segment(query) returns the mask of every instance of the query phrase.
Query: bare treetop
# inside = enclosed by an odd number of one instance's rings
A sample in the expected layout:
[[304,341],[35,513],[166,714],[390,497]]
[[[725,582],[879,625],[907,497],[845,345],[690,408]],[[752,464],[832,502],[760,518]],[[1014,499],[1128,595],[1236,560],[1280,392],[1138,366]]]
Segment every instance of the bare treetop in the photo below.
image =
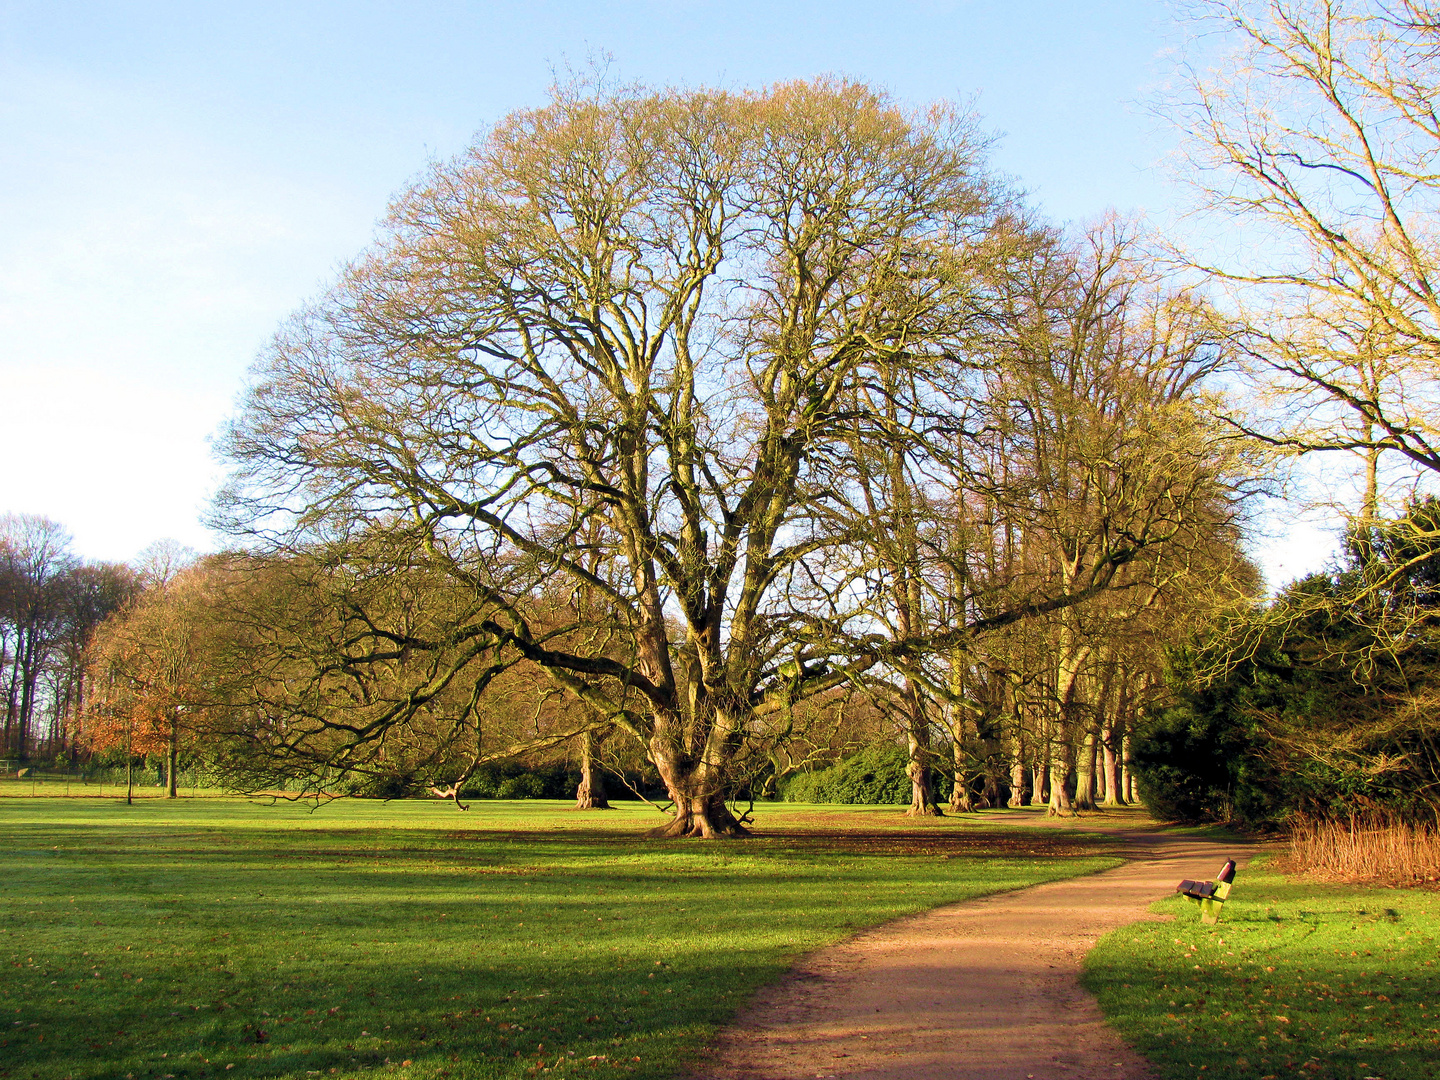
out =
[[1203,31],[1217,31],[1223,62],[1214,72],[1192,70],[1172,114],[1188,136],[1189,176],[1205,207],[1222,215],[1235,244],[1225,258],[1202,260],[1204,270],[1233,288],[1239,311],[1233,339],[1261,366],[1275,412],[1265,420],[1241,425],[1288,451],[1354,450],[1369,460],[1366,515],[1375,517],[1376,462],[1383,453],[1421,475],[1440,471],[1440,420],[1433,406],[1440,392],[1440,279],[1440,116],[1440,21],[1430,7],[1410,0],[1293,0],[1252,3],[1217,0],[1193,6]]
[[[424,650],[449,658],[427,670],[426,682],[346,729],[373,734],[466,685],[474,689],[447,717],[476,715],[482,689],[509,665],[530,663],[586,710],[582,719],[527,746],[617,725],[645,747],[676,803],[675,834],[740,832],[724,801],[737,761],[754,741],[784,739],[793,703],[852,684],[875,666],[965,635],[967,626],[914,626],[901,641],[882,633],[871,597],[877,571],[859,541],[906,518],[862,495],[875,461],[909,462],[892,475],[953,488],[996,417],[973,407],[995,384],[985,372],[1015,359],[996,332],[1021,268],[1050,254],[1061,278],[1076,264],[986,174],[973,119],[945,104],[914,112],[855,82],[819,79],[751,93],[559,87],[547,107],[514,115],[458,159],[439,165],[395,202],[382,240],[350,267],[327,297],[296,317],[261,359],[245,409],[224,441],[237,470],[220,508],[232,527],[282,551],[321,552],[346,574],[430,573],[450,583],[448,628],[425,640],[384,629],[368,607],[325,671],[353,679],[374,659]],[[1014,596],[1014,611],[985,610],[994,625],[1078,601],[1175,526],[1146,510],[1075,557],[1076,574],[1050,596]],[[317,699],[270,733],[276,751],[338,763],[363,737],[337,734],[336,710],[352,714],[368,692],[316,675]],[[1150,460],[1183,463],[1187,476],[1122,481],[1151,492],[1202,488],[1211,466],[1204,453],[1157,453]],[[1180,427],[1171,426],[1171,450],[1201,445]],[[946,501],[922,496],[914,502],[931,514]]]

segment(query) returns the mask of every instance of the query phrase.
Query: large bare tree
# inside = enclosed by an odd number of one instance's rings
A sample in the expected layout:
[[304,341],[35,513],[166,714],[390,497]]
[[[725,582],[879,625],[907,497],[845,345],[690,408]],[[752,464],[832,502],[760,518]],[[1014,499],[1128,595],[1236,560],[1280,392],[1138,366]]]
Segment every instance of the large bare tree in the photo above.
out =
[[1251,361],[1267,407],[1236,414],[1236,425],[1286,452],[1341,451],[1363,460],[1361,517],[1376,524],[1384,461],[1412,477],[1440,473],[1440,277],[1440,123],[1434,105],[1440,94],[1440,14],[1415,0],[1207,0],[1189,7],[1198,20],[1197,48],[1169,110],[1187,137],[1187,174],[1203,205],[1225,225],[1194,263],[1232,291],[1235,344]]
[[[358,520],[389,521],[422,537],[428,558],[479,598],[468,632],[495,655],[519,655],[644,744],[677,806],[671,832],[709,835],[740,831],[725,802],[730,766],[751,725],[877,661],[863,634],[829,634],[848,620],[844,597],[826,594],[824,557],[852,533],[833,450],[859,424],[879,439],[910,437],[853,410],[857,387],[893,367],[951,366],[975,289],[966,261],[998,217],[970,119],[944,107],[912,115],[858,84],[820,82],[783,85],[762,93],[558,89],[549,107],[513,116],[457,161],[437,167],[394,205],[384,239],[276,340],[225,446],[239,469],[226,506],[232,522],[293,543],[341,534]],[[531,598],[553,577],[581,583],[605,598],[617,635],[589,648],[574,627],[538,627]],[[599,523],[613,556],[596,565],[585,550]]]
[[[879,544],[876,532],[932,523],[933,489],[904,505],[910,477],[966,484],[962,449],[1000,429],[1024,433],[1051,404],[1034,400],[1028,416],[975,421],[993,369],[1014,359],[992,346],[1015,268],[1045,243],[986,177],[972,120],[944,105],[912,113],[859,84],[819,80],[750,93],[560,87],[547,107],[514,115],[459,159],[436,167],[395,203],[381,240],[277,337],[224,444],[237,469],[220,508],[230,527],[303,566],[319,568],[342,610],[307,620],[330,636],[306,675],[272,679],[276,702],[304,684],[317,688],[304,704],[247,709],[251,741],[341,767],[421,715],[475,718],[482,695],[525,665],[576,704],[567,722],[489,751],[475,734],[471,758],[540,747],[612,727],[641,744],[675,802],[670,835],[733,835],[744,831],[725,799],[742,773],[791,736],[803,702],[878,680],[908,682],[912,710],[921,710],[920,657],[965,646],[976,631],[1060,610],[1098,592],[1145,547],[1167,539],[1211,475],[1176,426],[1139,472],[1096,464],[1094,475],[1154,497],[1099,518],[1103,539],[1070,551],[1072,573],[1062,581],[1031,574],[942,625],[876,601],[907,597],[920,547],[898,533]],[[1073,491],[1037,498],[1047,465],[1037,461],[998,502],[1061,517]],[[411,574],[439,606],[398,620],[390,584]],[[371,697],[368,672],[423,679]]]

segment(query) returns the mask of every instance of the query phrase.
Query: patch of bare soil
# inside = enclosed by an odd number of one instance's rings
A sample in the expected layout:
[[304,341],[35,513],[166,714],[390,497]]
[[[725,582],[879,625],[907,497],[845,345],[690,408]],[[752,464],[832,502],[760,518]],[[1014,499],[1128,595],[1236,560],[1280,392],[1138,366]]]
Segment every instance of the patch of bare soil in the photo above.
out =
[[768,829],[757,832],[746,844],[763,848],[781,848],[788,852],[846,855],[875,855],[949,858],[967,856],[1015,857],[1038,856],[1080,856],[1109,853],[1124,854],[1123,846],[1093,835],[1035,829],[940,833],[848,830],[789,832]]
[[[1083,831],[1038,827],[1033,815],[1020,815],[1019,823],[1030,828],[940,832],[922,828],[862,830],[840,826],[832,828],[814,827],[801,830],[757,828],[750,837],[737,842],[737,853],[773,854],[778,851],[801,854],[956,857],[978,855],[1000,857],[1051,856],[1079,856],[1099,854],[1124,854],[1124,843]],[[480,829],[442,834],[445,840],[462,842],[508,840],[524,842],[527,846],[573,849],[577,843],[600,842],[611,848],[629,847],[653,852],[658,844],[673,843],[677,850],[694,849],[690,839],[668,840],[637,833],[591,832],[577,829],[547,836],[533,831]],[[448,852],[440,847],[415,848],[432,857],[470,857],[461,850]],[[373,858],[371,854],[363,853],[356,857]]]
[[1100,936],[1118,926],[1149,917],[1148,905],[1172,892],[1178,879],[1211,877],[1228,856],[1244,864],[1251,851],[1237,844],[1150,832],[1116,834],[1130,863],[1111,871],[953,905],[879,927],[806,957],[783,981],[760,992],[732,1026],[721,1032],[694,1074],[706,1080],[810,1080],[829,1077],[865,1080],[1143,1080],[1151,1076],[1148,1066],[1105,1023],[1094,1000],[1078,985],[1082,958]]

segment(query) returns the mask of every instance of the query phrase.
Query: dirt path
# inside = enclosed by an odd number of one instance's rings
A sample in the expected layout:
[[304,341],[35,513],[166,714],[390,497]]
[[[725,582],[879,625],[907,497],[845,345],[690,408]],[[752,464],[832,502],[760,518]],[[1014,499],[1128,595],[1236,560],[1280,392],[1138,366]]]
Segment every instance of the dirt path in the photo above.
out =
[[805,958],[785,980],[761,992],[734,1025],[721,1033],[697,1076],[710,1080],[812,1080],[817,1077],[862,1080],[1141,1080],[1151,1075],[1146,1065],[1104,1022],[1094,1000],[1078,985],[1081,959],[1101,935],[1116,927],[1150,917],[1148,905],[1171,892],[1180,877],[1212,877],[1227,855],[1244,865],[1250,850],[1205,839],[1135,831],[1116,834],[1130,863],[1100,874],[956,904],[870,930]]

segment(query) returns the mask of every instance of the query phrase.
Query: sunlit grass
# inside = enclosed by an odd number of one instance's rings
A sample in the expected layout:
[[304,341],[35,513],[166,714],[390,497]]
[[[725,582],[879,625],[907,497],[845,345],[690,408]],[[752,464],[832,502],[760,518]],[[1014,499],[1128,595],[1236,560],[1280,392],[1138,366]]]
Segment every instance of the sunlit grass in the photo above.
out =
[[1263,869],[1242,872],[1217,927],[1198,924],[1195,905],[1177,898],[1159,907],[1178,916],[1173,923],[1138,923],[1105,936],[1087,959],[1086,980],[1110,1020],[1156,1067],[1159,1077],[1313,1077],[1322,1080],[1433,1080],[1440,1072],[1440,892],[1416,890],[1372,889],[1298,882]]
[[761,838],[738,842],[648,841],[639,834],[661,817],[643,804],[583,815],[558,804],[477,802],[468,815],[437,803],[342,802],[321,808],[229,800],[147,801],[132,807],[110,800],[6,799],[0,805],[8,850],[0,890],[0,955],[11,967],[0,996],[0,1075],[16,1078],[354,1076],[389,1070],[408,1077],[515,1077],[551,1071],[660,1077],[673,1074],[755,988],[779,976],[796,955],[866,926],[939,904],[1104,868],[1117,862],[1079,833],[978,827],[955,819],[909,825],[893,808],[760,811]]

